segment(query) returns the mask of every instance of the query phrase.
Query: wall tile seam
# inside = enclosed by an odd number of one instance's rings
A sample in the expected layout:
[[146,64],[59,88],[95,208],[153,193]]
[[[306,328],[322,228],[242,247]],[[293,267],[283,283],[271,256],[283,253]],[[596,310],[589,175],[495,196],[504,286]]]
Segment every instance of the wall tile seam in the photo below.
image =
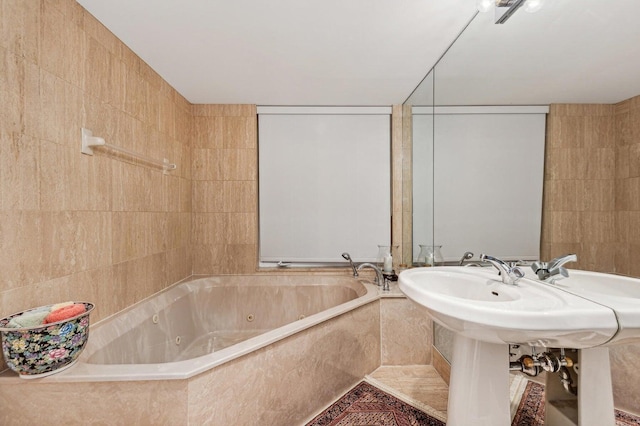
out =
[[[161,124],[155,125],[154,123],[162,121],[162,117],[158,115],[158,120],[151,118],[142,119],[137,115],[131,113],[117,105],[111,102],[104,102],[89,93],[82,88],[80,88],[82,97],[82,107],[83,113],[82,122],[86,121],[87,107],[88,104],[106,106],[119,113],[125,115],[141,124],[141,125],[154,131],[161,135],[167,137],[170,142],[174,142],[183,146],[191,147],[186,143],[180,142],[180,138],[169,133],[163,131]],[[56,143],[58,142],[52,141],[50,141]]]
[[[192,115],[193,118],[223,118],[221,119],[228,118],[240,118],[251,119],[257,116],[252,115],[243,114],[237,115],[208,115],[204,114],[206,115]],[[193,105],[195,104],[190,104]]]
[[88,272],[96,270],[100,270],[106,268],[113,268],[137,261],[151,258],[160,255],[165,255],[170,252],[177,249],[185,248],[188,246],[179,246],[181,247],[176,247],[157,252],[150,253],[117,261],[117,262],[90,269],[69,274],[68,276],[71,276],[81,272]]
[[[19,285],[13,286],[0,291],[0,294],[13,290],[32,286],[36,286],[41,285],[50,281],[54,281],[75,276],[79,274],[92,273],[90,272],[100,271],[106,268],[111,268],[114,264],[110,263],[104,263],[98,265],[87,268],[81,268],[72,271],[68,273],[58,274],[52,273],[38,277],[38,279],[30,282]],[[48,271],[44,271],[41,273],[45,273]]]
[[[35,61],[32,60],[22,52],[18,52],[8,46],[6,47],[1,47],[13,55],[32,65],[34,65],[39,69],[46,72],[75,87],[79,89],[87,96],[89,96],[86,92],[86,74],[83,72],[82,80],[81,84],[77,84],[73,81],[68,80],[62,75],[58,75],[54,70],[50,69],[45,65],[40,57],[40,52],[38,55],[38,59]],[[90,38],[104,48],[111,54],[123,65],[128,69],[129,68],[122,55],[117,55],[106,45],[99,39],[92,36],[86,33],[83,25],[82,27],[77,25],[73,22],[70,23],[78,28],[79,28],[86,38]],[[185,106],[183,102],[179,103],[175,102],[174,96],[166,96],[174,104],[182,109],[186,113],[190,113],[190,104]],[[153,87],[157,87],[153,82],[154,79],[148,79],[138,71],[133,70],[136,76]],[[88,47],[84,42],[83,51]],[[103,102],[98,99],[101,103],[112,104],[108,102]],[[126,111],[122,108],[117,108],[126,113]],[[185,102],[189,102],[183,98]]]
[[213,181],[225,182],[244,183],[257,183],[258,179],[257,178],[245,179],[238,179],[226,178],[228,179],[212,180]]

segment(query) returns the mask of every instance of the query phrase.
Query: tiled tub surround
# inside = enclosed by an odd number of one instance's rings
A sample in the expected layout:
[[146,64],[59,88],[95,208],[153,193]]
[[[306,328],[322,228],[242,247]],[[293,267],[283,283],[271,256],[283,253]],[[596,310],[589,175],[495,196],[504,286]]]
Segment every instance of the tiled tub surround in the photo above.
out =
[[[300,424],[381,364],[379,291],[374,285],[343,276],[308,276],[253,275],[249,276],[219,276],[181,283],[103,322],[92,328],[88,345],[78,364],[65,372],[35,381],[26,381],[7,371],[0,378],[0,399],[3,403],[0,424],[18,424],[42,421],[70,421],[81,418],[85,422],[161,424],[265,424]],[[196,335],[204,336],[211,329],[232,331],[234,335],[264,331],[264,333],[218,351],[188,349]],[[73,409],[58,409],[60,402],[54,395],[75,395]],[[112,411],[114,406],[119,406],[122,418]],[[188,355],[175,347],[186,345]],[[176,336],[181,336],[180,345],[176,345]],[[206,337],[201,341],[214,342]]]

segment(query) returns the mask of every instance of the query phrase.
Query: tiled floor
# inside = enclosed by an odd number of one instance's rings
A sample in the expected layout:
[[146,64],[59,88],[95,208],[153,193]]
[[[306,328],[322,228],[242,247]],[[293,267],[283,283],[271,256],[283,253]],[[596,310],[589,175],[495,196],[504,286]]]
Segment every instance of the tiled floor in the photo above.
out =
[[421,409],[430,407],[426,414],[438,414],[434,417],[441,419],[446,419],[446,415],[448,395],[448,387],[445,382],[431,365],[412,365],[410,366],[381,366],[365,378],[373,384],[380,386],[382,390],[393,394]]
[[[448,387],[445,382],[431,365],[413,365],[409,366],[382,366],[364,378],[375,386],[388,393],[393,395],[432,416],[446,422],[448,391]],[[515,413],[521,397],[528,380],[522,375],[512,374],[510,389],[512,417]],[[626,413],[622,413],[624,418],[617,418],[618,424],[640,424],[640,418]],[[539,377],[533,379],[543,383]]]
[[[448,395],[448,386],[432,365],[413,365],[409,366],[381,366],[364,379],[383,390],[405,401],[438,419],[446,422]],[[512,416],[515,413],[527,381],[521,376],[512,374],[510,387],[511,407]]]

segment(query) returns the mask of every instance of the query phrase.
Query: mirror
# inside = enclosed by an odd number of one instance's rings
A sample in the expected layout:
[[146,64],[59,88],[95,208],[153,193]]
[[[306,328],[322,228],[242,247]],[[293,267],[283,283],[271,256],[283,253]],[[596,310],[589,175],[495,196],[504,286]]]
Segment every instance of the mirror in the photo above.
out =
[[[433,123],[435,115],[424,115],[421,120],[414,120],[411,106],[403,109],[403,120],[410,122],[412,143],[412,206],[413,220],[404,235],[414,235],[411,239],[412,243],[409,251],[405,253],[404,259],[412,259],[413,265],[419,265],[424,259],[419,259],[421,245],[433,245],[433,232],[434,226],[433,217],[434,181],[433,177],[434,167],[433,155],[434,139],[434,127]],[[420,108],[427,112],[433,112],[434,104],[434,79],[435,73],[433,68],[414,92],[411,98],[419,103]],[[417,216],[421,220],[414,220]]]
[[[521,8],[503,24],[494,24],[494,13],[477,13],[423,82],[405,102],[405,106],[418,106],[432,109],[443,106],[522,105],[579,104],[613,104],[640,95],[640,42],[640,26],[636,23],[640,12],[640,2],[632,0],[555,0],[545,2],[540,10],[530,14]],[[433,245],[433,184],[433,165],[414,158],[413,181],[413,233],[430,231],[431,239],[427,242]],[[426,158],[424,145],[446,143],[433,137],[433,131],[427,131],[428,138],[413,138],[413,152]],[[440,343],[436,332],[435,345],[447,356],[447,339]],[[417,256],[419,241],[413,241],[413,259]],[[416,207],[425,206],[430,212],[418,215]],[[438,128],[438,116],[434,115],[432,126]]]

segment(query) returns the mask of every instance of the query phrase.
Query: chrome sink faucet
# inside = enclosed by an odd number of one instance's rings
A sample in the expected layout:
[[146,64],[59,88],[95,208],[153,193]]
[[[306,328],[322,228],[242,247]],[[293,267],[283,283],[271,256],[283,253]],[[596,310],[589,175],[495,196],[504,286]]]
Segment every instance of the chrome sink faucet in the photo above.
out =
[[568,270],[562,266],[569,262],[577,262],[577,254],[567,254],[562,256],[555,258],[548,262],[534,262],[531,267],[538,277],[538,279],[546,282],[553,283],[558,280],[569,277]]
[[375,265],[371,263],[366,262],[359,265],[356,269],[356,271],[360,271],[362,269],[367,267],[371,268],[375,271],[376,275],[376,283],[380,288],[381,286],[383,291],[389,291],[389,282],[384,276],[381,270]]
[[511,285],[515,285],[520,278],[524,277],[524,273],[520,267],[516,266],[510,266],[505,262],[499,259],[485,254],[480,254],[480,260],[488,262],[494,266],[499,272],[499,274],[503,283]]

